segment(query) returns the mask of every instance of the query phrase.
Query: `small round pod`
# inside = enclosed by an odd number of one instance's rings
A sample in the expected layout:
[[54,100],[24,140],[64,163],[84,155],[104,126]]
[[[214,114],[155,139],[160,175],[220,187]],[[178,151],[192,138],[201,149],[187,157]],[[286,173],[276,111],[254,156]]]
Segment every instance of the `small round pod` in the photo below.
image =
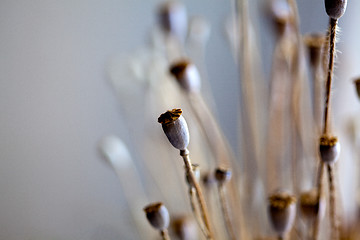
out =
[[187,14],[185,6],[181,2],[175,1],[166,1],[159,6],[157,14],[158,22],[161,28],[165,33],[177,36],[181,38],[185,36],[187,29]]
[[287,1],[281,0],[272,0],[270,4],[269,10],[270,16],[273,22],[276,31],[280,36],[283,35],[289,22],[291,21],[292,15],[291,9]]
[[306,218],[310,220],[315,219],[317,216],[320,220],[324,217],[325,213],[325,208],[326,202],[324,198],[322,196],[319,201],[318,194],[318,193],[317,189],[311,189],[311,190],[303,192],[300,197],[300,210],[302,215]]
[[188,216],[181,216],[174,218],[171,223],[171,227],[174,234],[178,239],[183,240],[193,240],[198,239],[198,234],[197,227],[196,223],[192,217]]
[[180,150],[184,150],[186,149],[188,145],[190,140],[188,127],[186,121],[182,115],[182,110],[180,109],[173,109],[173,110],[165,112],[166,113],[161,114],[159,118],[158,117],[158,122],[161,123],[163,130],[169,141],[174,147]]
[[203,184],[204,184],[205,187],[210,187],[216,184],[216,180],[214,176],[213,172],[208,172],[204,174],[203,173],[202,180],[201,178]]
[[355,78],[354,82],[356,89],[357,94],[360,100],[360,77],[356,79]]
[[332,137],[325,135],[324,135],[320,138],[319,151],[321,159],[324,163],[329,164],[335,163],[338,159],[340,154],[340,144],[337,138],[338,137]]
[[145,214],[147,219],[152,226],[153,227],[158,230],[164,230],[168,228],[170,221],[169,213],[166,207],[160,202],[156,202],[158,203],[153,203],[146,206],[144,209]]
[[304,42],[307,48],[309,55],[309,59],[312,66],[317,66],[320,64],[322,56],[322,51],[323,47],[326,42],[326,36],[322,33],[311,33],[304,36]]
[[292,195],[286,192],[277,192],[269,197],[269,205],[268,209],[269,213],[270,221],[274,230],[276,231],[279,236],[284,237],[291,229],[293,225],[295,219],[296,213],[296,198]]
[[[192,170],[194,174],[196,181],[200,182],[200,168],[199,164],[192,164]],[[187,171],[185,174],[186,180],[190,187],[194,187],[194,183],[192,182],[191,178],[188,173]]]
[[182,59],[173,63],[170,67],[170,73],[174,76],[181,87],[181,88],[187,92],[196,92],[194,93],[200,92],[201,83],[200,76],[199,72],[197,68],[193,63],[186,59]]
[[229,182],[232,176],[232,173],[230,169],[221,168],[217,168],[215,171],[214,175],[219,185],[226,184],[224,183]]
[[341,17],[342,17],[346,10],[347,4],[347,0],[325,0],[325,8],[326,12],[330,18],[334,19],[338,19]]

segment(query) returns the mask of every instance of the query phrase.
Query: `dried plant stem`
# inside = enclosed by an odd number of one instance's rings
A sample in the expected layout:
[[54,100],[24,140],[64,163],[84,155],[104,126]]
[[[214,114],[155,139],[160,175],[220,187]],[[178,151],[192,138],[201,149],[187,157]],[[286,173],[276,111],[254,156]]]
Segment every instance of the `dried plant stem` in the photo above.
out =
[[330,218],[331,228],[332,230],[331,235],[331,239],[338,239],[338,229],[337,225],[336,206],[336,193],[335,189],[334,176],[333,167],[331,164],[327,164],[328,176],[329,184],[330,202],[329,200]]
[[[323,187],[323,181],[324,169],[325,165],[321,160],[320,163],[318,170],[317,189],[318,192],[317,197],[317,202],[319,205],[319,207],[320,208],[320,202],[322,197]],[[317,215],[315,218],[314,224],[313,227],[313,234],[312,236],[314,240],[318,239],[318,235],[320,222],[320,217],[319,215],[320,209],[319,209],[318,210]]]
[[231,219],[230,218],[228,205],[225,194],[225,190],[223,184],[219,184],[218,186],[218,190],[221,208],[224,220],[225,226],[226,229],[230,240],[236,240],[235,233],[233,228]]
[[204,235],[204,236],[208,237],[209,235],[209,234],[205,227],[203,223],[202,218],[199,212],[197,207],[196,206],[196,198],[195,200],[196,195],[194,187],[191,187],[189,190],[189,194],[191,207],[193,212],[195,216],[196,221],[201,231]]
[[170,240],[170,239],[167,229],[163,229],[165,230],[161,230],[160,233],[163,240]]
[[329,32],[329,58],[327,76],[326,87],[325,102],[324,117],[324,121],[323,134],[327,134],[328,132],[328,128],[330,104],[330,95],[332,83],[334,64],[335,49],[336,39],[336,31],[338,20],[336,19],[332,19],[331,17],[330,21]]
[[195,177],[192,168],[191,161],[189,155],[189,151],[186,149],[180,151],[180,155],[181,155],[184,161],[186,172],[190,178],[191,181],[195,189],[197,198],[199,205],[201,214],[206,228],[209,234],[208,233],[207,239],[213,239],[213,235],[211,230],[209,216],[206,205],[200,186]]

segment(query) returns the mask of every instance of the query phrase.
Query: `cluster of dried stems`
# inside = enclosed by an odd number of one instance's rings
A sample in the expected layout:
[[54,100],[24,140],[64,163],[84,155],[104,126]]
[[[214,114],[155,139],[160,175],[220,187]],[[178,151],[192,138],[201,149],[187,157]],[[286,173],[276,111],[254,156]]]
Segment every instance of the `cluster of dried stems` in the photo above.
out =
[[[168,71],[181,90],[181,98],[188,110],[184,115],[189,116],[192,124],[196,125],[207,150],[207,166],[192,163],[188,146],[190,142],[190,133],[181,109],[176,106],[162,114],[158,119],[167,138],[174,148],[178,149],[185,167],[185,177],[182,181],[187,183],[190,206],[199,231],[193,230],[185,219],[177,219],[175,225],[170,224],[169,213],[163,203],[159,202],[148,205],[144,210],[151,225],[158,230],[163,239],[170,239],[167,227],[176,226],[171,232],[177,239],[270,239],[274,237],[279,239],[339,239],[346,236],[350,239],[356,239],[355,235],[351,236],[341,224],[335,170],[340,150],[340,144],[331,127],[331,93],[334,71],[338,22],[344,13],[347,5],[347,0],[325,0],[325,10],[329,17],[329,27],[327,33],[319,33],[302,35],[299,30],[299,18],[296,0],[271,0],[269,6],[269,11],[276,35],[276,45],[273,53],[271,78],[268,92],[258,74],[259,61],[252,37],[253,26],[249,14],[248,0],[233,0],[233,20],[230,30],[232,51],[239,70],[240,80],[240,124],[241,162],[236,158],[218,123],[211,106],[202,95],[199,71],[191,59],[184,53],[184,18],[182,5],[174,2],[168,2],[162,5],[158,13],[166,47]],[[324,187],[324,178],[326,168],[328,179],[328,191]],[[360,79],[354,83],[360,93]],[[263,215],[264,209],[268,216],[264,221]],[[312,74],[308,82],[307,71]],[[211,170],[205,173],[206,168]]]

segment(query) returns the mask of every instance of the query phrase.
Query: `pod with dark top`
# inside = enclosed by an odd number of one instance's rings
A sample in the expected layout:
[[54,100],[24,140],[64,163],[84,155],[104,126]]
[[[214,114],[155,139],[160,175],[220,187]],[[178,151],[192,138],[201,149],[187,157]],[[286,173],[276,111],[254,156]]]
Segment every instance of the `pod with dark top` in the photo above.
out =
[[176,1],[166,1],[159,6],[158,11],[158,21],[161,28],[165,33],[173,35],[180,37],[184,36],[187,30],[187,15],[185,6],[180,2]]
[[173,110],[165,112],[166,113],[161,114],[159,118],[158,117],[158,122],[162,124],[162,126],[163,130],[169,141],[174,147],[180,150],[185,150],[189,144],[189,140],[190,140],[188,127],[186,122],[182,115],[182,110],[180,109],[173,109]]
[[332,137],[325,135],[320,138],[319,151],[321,159],[323,162],[329,164],[334,163],[337,161],[340,154],[340,144],[337,138],[338,137]]
[[347,0],[325,0],[325,6],[326,12],[330,18],[337,19],[338,19],[344,15],[347,5]]
[[355,78],[354,82],[356,89],[357,94],[360,100],[360,77],[356,79]]
[[186,59],[182,59],[173,63],[170,67],[170,73],[174,76],[181,87],[183,89],[188,92],[199,92],[200,90],[201,84],[200,75],[195,65],[188,60]]
[[321,220],[324,217],[325,213],[325,205],[326,203],[324,198],[323,197],[319,198],[317,189],[311,189],[313,190],[306,191],[301,194],[300,199],[300,210],[303,216],[308,219],[313,219],[318,216]]
[[158,203],[153,203],[149,205],[144,208],[144,211],[149,222],[154,228],[161,231],[167,229],[169,225],[170,221],[169,213],[166,207],[160,202],[156,202]]
[[215,171],[215,179],[217,180],[218,184],[223,184],[229,181],[230,181],[232,174],[231,170],[229,169],[221,168],[217,168]]

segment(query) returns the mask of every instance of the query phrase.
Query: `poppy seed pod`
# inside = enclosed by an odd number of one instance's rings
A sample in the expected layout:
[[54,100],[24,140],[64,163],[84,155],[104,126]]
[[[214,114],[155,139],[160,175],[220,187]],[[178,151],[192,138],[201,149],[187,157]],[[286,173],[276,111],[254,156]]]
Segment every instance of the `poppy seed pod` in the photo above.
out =
[[166,207],[160,202],[156,202],[158,203],[153,203],[145,207],[144,210],[147,218],[149,222],[155,229],[159,230],[163,230],[168,228],[170,220],[169,213]]
[[309,34],[304,37],[304,42],[308,50],[309,55],[310,59],[310,64],[311,62],[312,66],[318,66],[321,60],[323,45],[324,45],[326,41],[326,37],[324,34],[320,33],[311,33],[313,34]]
[[161,4],[158,9],[158,20],[159,24],[163,31],[169,34],[175,35],[179,37],[183,37],[185,34],[187,30],[187,15],[185,6],[180,2],[174,1],[168,1]]
[[229,181],[230,181],[232,174],[231,170],[230,169],[218,168],[215,171],[215,177],[218,183],[219,184],[223,184]]
[[194,221],[192,217],[182,216],[180,217],[178,217],[173,220],[171,225],[174,232],[178,239],[185,240],[191,240],[198,239],[198,235],[196,222]]
[[291,9],[287,1],[281,0],[274,0],[271,2],[270,11],[271,17],[273,21],[275,28],[279,35],[282,35],[285,31],[287,24],[289,23],[292,16]]
[[158,122],[162,124],[162,127],[165,134],[172,145],[176,148],[180,150],[185,150],[189,144],[189,140],[190,140],[188,127],[186,122],[182,115],[182,110],[180,109],[173,109],[173,110],[165,112],[166,113],[161,114],[159,118],[158,117]]
[[274,229],[279,236],[283,236],[290,231],[294,222],[296,214],[296,198],[293,196],[285,192],[279,192],[274,194],[269,197],[269,213],[270,221]]
[[325,0],[325,6],[326,12],[330,18],[337,19],[338,19],[344,15],[347,5],[347,0]]
[[358,97],[360,98],[360,78],[358,78],[354,80],[354,82],[356,89]]
[[321,220],[324,216],[325,212],[325,206],[326,202],[324,198],[322,197],[319,201],[318,195],[318,191],[315,189],[311,189],[313,190],[307,191],[302,193],[300,197],[300,209],[303,216],[309,219],[314,219],[317,215]]
[[170,66],[170,72],[176,79],[179,84],[185,91],[190,92],[199,92],[201,84],[200,79],[200,75],[195,65],[189,61],[184,59],[178,61],[174,63]]
[[328,164],[336,162],[340,154],[340,144],[337,138],[335,137],[330,137],[325,135],[320,138],[319,150],[321,159],[324,163],[328,163]]

